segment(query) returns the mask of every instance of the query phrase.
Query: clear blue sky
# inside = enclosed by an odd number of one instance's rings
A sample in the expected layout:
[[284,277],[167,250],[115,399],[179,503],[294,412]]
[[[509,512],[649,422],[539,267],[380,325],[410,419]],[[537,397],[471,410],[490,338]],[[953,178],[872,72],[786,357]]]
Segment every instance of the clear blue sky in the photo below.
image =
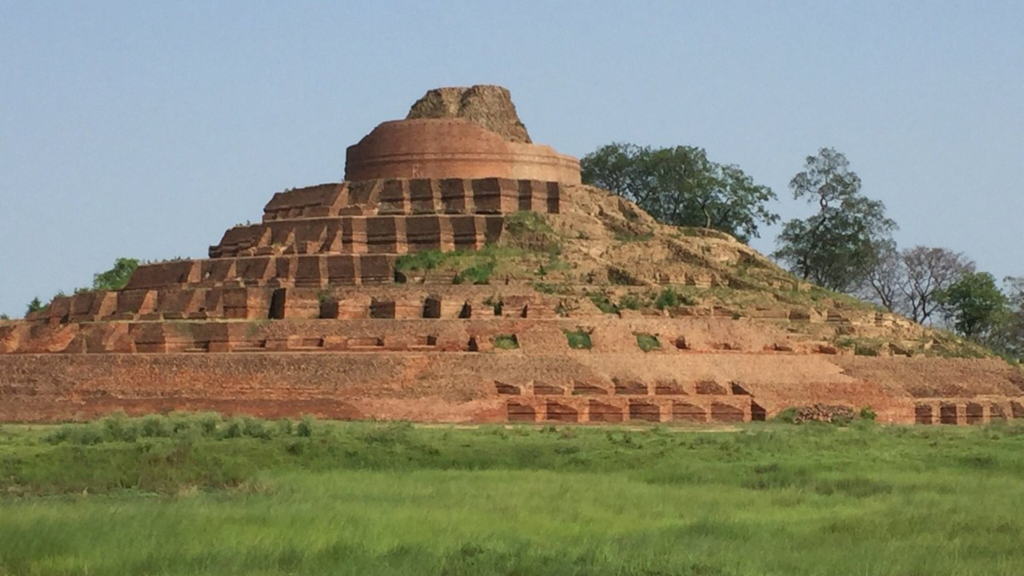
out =
[[[32,2],[0,0],[0,311],[20,317],[28,300],[87,285],[117,257],[201,257],[233,223],[259,220],[264,203],[279,190],[341,179],[345,149],[383,120],[403,117],[411,103],[430,87],[492,83],[508,86],[533,139],[578,157],[610,141],[705,147],[713,160],[737,164],[781,196],[777,209],[784,217],[805,216],[811,208],[791,200],[787,182],[820,146],[833,146],[846,154],[869,196],[883,200],[900,227],[900,245],[939,245],[963,251],[996,276],[1024,275],[1024,188],[1024,2],[615,2],[227,2]],[[753,246],[771,252],[776,230],[768,229]]]

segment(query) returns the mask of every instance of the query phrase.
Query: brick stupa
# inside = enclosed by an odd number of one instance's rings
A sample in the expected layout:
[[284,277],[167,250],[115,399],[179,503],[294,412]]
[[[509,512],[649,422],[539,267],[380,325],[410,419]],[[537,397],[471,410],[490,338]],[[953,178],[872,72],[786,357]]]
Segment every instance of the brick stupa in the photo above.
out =
[[[696,240],[665,232],[632,204],[580,183],[579,161],[531,140],[504,87],[434,89],[414,104],[406,119],[382,123],[347,151],[345,181],[277,192],[266,206],[261,223],[230,228],[204,259],[141,265],[123,290],[54,298],[47,310],[17,322],[0,323],[0,421],[51,421],[89,418],[117,411],[215,410],[271,417],[312,414],[323,417],[492,422],[733,422],[765,419],[787,407],[820,403],[875,409],[883,421],[963,424],[1024,416],[1021,372],[995,360],[852,356],[827,344],[827,335],[916,336],[922,329],[890,315],[843,309],[760,308],[743,311],[681,306],[653,313],[603,312],[592,305],[594,286],[659,286],[669,284],[754,290],[753,279],[776,288],[798,283],[755,252],[724,235],[702,232]],[[556,272],[566,291],[554,294],[545,264],[467,284],[444,266],[410,276],[395,267],[408,254],[470,252],[508,242],[514,216],[526,212],[547,218],[570,252],[571,272]],[[655,231],[647,245],[627,242],[638,226]],[[586,335],[587,348],[576,347],[569,334]]]

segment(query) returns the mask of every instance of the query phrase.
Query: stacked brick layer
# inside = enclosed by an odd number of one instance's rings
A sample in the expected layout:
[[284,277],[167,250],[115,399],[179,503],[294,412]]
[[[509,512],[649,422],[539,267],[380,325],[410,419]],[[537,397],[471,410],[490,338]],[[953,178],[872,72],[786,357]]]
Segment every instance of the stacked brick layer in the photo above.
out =
[[[133,413],[173,410],[213,410],[270,417],[314,414],[321,417],[493,422],[671,422],[676,423],[739,422],[769,418],[785,407],[813,402],[873,407],[883,422],[935,424],[976,424],[1024,416],[1024,394],[975,394],[967,397],[917,398],[888,389],[888,383],[865,382],[842,373],[843,361],[834,357],[742,354],[600,354],[577,351],[544,354],[423,351],[373,352],[351,348],[345,352],[324,353],[276,352],[137,354],[50,354],[0,355],[1,421],[54,421],[101,416],[120,409]],[[974,361],[941,360],[938,365],[968,369],[994,382],[1006,382],[1006,373],[997,364]],[[359,345],[372,350],[373,342]],[[913,365],[913,358],[899,361]]]
[[318,300],[326,289],[347,286],[382,286],[395,281],[395,259],[404,254],[428,250],[475,250],[501,238],[505,216],[522,210],[556,214],[568,209],[568,200],[562,183],[487,178],[483,179],[392,179],[320,185],[277,193],[266,206],[262,223],[234,227],[225,233],[220,243],[211,247],[209,260],[180,260],[140,266],[122,292],[87,292],[55,299],[45,315],[46,321],[63,323],[146,320],[222,320],[320,317]]

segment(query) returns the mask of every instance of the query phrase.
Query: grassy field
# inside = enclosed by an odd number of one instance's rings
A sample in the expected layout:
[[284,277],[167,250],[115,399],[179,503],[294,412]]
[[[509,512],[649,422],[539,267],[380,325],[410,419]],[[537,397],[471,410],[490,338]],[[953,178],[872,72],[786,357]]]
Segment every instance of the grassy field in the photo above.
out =
[[710,575],[727,574],[1022,574],[1024,564],[1024,427],[883,427],[860,421],[847,428],[819,425],[752,424],[733,432],[667,428],[517,427],[456,428],[364,423],[221,421],[215,416],[172,416],[134,420],[115,418],[93,424],[56,427],[4,426],[0,429],[0,575],[374,574]]

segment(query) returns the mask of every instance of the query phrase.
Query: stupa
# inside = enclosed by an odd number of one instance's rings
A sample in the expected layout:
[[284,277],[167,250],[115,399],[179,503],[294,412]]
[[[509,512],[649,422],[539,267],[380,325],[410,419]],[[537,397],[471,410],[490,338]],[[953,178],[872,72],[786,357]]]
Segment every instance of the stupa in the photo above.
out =
[[[872,409],[886,422],[968,424],[1024,416],[1024,375],[997,359],[938,358],[926,352],[936,341],[929,330],[889,314],[826,297],[812,302],[803,296],[813,291],[746,246],[719,232],[661,226],[629,201],[580,183],[579,161],[531,140],[504,87],[431,89],[402,120],[383,122],[347,151],[345,181],[282,191],[266,203],[262,222],[230,228],[205,258],[141,265],[123,290],[90,292],[55,298],[43,312],[0,324],[0,421],[54,421],[90,418],[118,411],[214,410],[267,417],[298,416],[461,422],[737,422],[767,419],[787,407],[820,404]],[[738,295],[734,307],[677,297],[679,293],[719,290]],[[841,337],[878,343],[868,356],[835,344]]]

